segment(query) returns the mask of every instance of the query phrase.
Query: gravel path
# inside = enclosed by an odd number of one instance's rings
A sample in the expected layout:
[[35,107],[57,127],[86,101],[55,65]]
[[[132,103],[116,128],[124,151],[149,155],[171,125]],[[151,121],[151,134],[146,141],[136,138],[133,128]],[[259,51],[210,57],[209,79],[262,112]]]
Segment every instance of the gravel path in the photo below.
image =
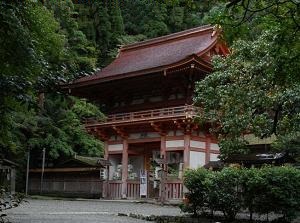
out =
[[13,223],[56,223],[60,222],[73,223],[79,223],[83,222],[85,223],[98,222],[105,223],[120,222],[131,223],[146,222],[144,221],[125,217],[117,216],[118,213],[122,213],[127,214],[132,213],[146,215],[181,215],[179,208],[170,206],[160,206],[152,204],[143,204],[131,202],[127,202],[92,200],[73,201],[59,200],[28,200],[28,203],[24,203],[20,206],[16,208],[8,210],[6,212]]

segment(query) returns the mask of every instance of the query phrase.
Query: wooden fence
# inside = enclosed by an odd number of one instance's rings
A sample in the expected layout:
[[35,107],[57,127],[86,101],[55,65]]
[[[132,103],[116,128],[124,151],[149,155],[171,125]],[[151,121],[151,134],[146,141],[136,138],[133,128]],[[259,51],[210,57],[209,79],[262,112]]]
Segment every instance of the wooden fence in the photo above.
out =
[[[182,199],[183,197],[183,186],[182,181],[178,180],[171,180],[173,181],[168,181],[165,183],[166,191],[165,189],[166,195],[166,200]],[[120,181],[109,181],[108,195],[110,199],[121,199],[122,197],[122,182]],[[140,197],[140,182],[138,181],[128,181],[127,184],[127,199],[139,199]]]

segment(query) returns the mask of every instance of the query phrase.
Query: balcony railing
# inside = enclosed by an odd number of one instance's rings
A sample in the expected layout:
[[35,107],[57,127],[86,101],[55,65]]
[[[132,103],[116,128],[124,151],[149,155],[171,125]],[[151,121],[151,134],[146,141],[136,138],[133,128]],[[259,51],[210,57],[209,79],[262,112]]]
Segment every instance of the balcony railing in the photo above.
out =
[[147,110],[135,112],[124,113],[112,114],[107,116],[106,119],[98,121],[94,119],[86,119],[85,122],[86,125],[92,125],[97,123],[100,124],[110,124],[124,122],[130,122],[146,120],[157,119],[180,117],[191,118],[195,116],[196,112],[196,107],[189,105],[185,106],[183,106],[164,108],[159,109]]

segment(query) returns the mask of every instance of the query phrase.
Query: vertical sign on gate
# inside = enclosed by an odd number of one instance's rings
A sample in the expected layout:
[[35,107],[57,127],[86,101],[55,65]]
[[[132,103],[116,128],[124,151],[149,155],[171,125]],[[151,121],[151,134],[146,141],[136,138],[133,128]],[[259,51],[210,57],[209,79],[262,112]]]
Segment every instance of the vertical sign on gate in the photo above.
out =
[[140,197],[147,197],[147,171],[145,170],[140,170]]

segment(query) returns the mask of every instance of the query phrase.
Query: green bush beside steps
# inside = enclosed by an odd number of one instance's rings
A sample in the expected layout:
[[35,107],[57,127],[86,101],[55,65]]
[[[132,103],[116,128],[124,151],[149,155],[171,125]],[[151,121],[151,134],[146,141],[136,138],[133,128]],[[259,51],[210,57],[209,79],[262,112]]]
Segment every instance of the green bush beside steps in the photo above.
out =
[[184,184],[190,192],[186,194],[186,201],[181,207],[182,211],[198,215],[209,214],[212,216],[215,211],[221,211],[225,219],[230,221],[236,218],[237,213],[241,212],[249,214],[251,221],[254,213],[260,215],[267,215],[271,213],[279,216],[279,222],[290,222],[298,216],[300,212],[300,170],[287,166],[280,167],[267,166],[260,168],[249,168],[251,169],[232,167],[225,168],[221,171],[215,172],[202,168],[191,170],[185,172]]

